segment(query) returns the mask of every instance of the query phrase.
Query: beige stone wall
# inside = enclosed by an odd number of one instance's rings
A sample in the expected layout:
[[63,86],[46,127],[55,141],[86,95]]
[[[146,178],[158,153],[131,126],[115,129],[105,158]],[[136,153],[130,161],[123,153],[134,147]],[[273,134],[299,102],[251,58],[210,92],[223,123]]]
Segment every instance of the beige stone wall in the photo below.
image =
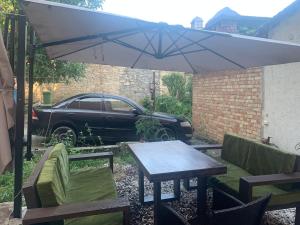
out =
[[193,125],[197,133],[210,138],[221,142],[223,138],[224,133],[229,132],[234,133],[251,138],[259,139],[261,137],[262,111],[262,69],[258,68],[244,71],[232,71],[206,74],[202,75],[194,75],[193,80]]
[[[94,92],[101,93],[105,93],[124,96],[139,102],[146,97],[150,97],[150,85],[153,80],[153,70],[132,69],[128,68],[103,65],[97,65],[91,64],[87,66],[85,77],[77,81],[73,81],[67,84],[63,83],[47,84],[40,86],[35,83],[34,90],[34,102],[42,102],[42,90],[48,90],[52,91],[52,95],[53,103],[77,94]],[[162,87],[161,75],[161,71],[155,71],[156,94],[158,95],[167,91],[166,87]],[[162,72],[164,75],[170,72]]]

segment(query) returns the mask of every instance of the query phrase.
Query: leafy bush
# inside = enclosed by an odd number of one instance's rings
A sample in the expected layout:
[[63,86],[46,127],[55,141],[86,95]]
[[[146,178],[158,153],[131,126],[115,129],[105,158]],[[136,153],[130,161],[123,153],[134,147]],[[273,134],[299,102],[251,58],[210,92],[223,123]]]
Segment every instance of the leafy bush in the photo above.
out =
[[156,98],[155,107],[155,111],[168,113],[171,114],[187,118],[189,120],[191,120],[192,114],[192,108],[190,104],[179,101],[175,98],[171,96],[163,95],[160,96]]
[[145,97],[145,98],[141,100],[141,105],[145,108],[150,111],[153,110],[153,104],[152,100],[148,97]]
[[159,129],[160,130],[162,127],[162,126],[159,120],[152,117],[148,117],[146,118],[142,118],[137,121],[136,120],[135,126],[136,124],[137,133],[141,138],[142,139],[146,141],[152,141],[156,139],[155,135]]

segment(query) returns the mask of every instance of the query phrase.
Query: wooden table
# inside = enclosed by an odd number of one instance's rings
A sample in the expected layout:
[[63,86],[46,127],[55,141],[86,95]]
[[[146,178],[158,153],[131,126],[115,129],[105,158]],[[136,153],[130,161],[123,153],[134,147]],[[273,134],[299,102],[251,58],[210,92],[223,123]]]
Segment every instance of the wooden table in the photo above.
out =
[[[200,218],[204,216],[206,211],[206,182],[208,176],[226,173],[226,167],[210,157],[196,150],[192,147],[180,141],[169,141],[165,142],[154,142],[146,143],[128,144],[139,167],[139,195],[141,203],[150,202],[154,198],[154,224],[159,225],[158,219],[159,207],[161,201],[166,201],[180,198],[180,179],[197,177],[198,181],[197,190],[197,214]],[[174,193],[171,197],[167,196],[161,195],[161,181],[174,180]],[[154,197],[151,199],[148,198],[144,199],[144,176],[145,174],[148,180],[154,184]]]

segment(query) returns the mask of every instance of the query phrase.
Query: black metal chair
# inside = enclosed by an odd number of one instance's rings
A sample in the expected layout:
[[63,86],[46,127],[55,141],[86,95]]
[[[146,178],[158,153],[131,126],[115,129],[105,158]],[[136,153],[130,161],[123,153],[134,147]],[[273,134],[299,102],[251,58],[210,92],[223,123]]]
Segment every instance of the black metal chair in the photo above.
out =
[[[214,198],[213,202],[212,215],[209,216],[208,223],[210,225],[257,225],[261,224],[262,218],[266,209],[268,203],[271,197],[271,194],[246,204],[237,199],[230,195],[219,190],[214,190],[213,193]],[[159,225],[193,225],[197,224],[197,219],[194,219],[188,222],[182,215],[178,213],[168,205],[162,204],[159,215]]]

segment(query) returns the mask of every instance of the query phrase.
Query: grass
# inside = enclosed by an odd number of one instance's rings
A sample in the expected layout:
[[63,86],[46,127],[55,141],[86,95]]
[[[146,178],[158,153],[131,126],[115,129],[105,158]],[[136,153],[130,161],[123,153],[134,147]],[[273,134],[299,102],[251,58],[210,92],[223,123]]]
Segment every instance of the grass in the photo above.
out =
[[[0,202],[6,202],[13,201],[14,183],[14,173],[12,172],[6,172],[0,176]],[[28,178],[36,164],[39,160],[41,156],[42,155],[36,154],[33,160],[31,161],[24,161],[23,173],[23,177],[25,181]]]
[[[3,202],[9,202],[13,201],[14,183],[14,173],[12,172],[6,172],[0,176],[0,203]],[[102,159],[98,159],[100,160],[90,160],[74,162],[70,163],[70,170],[73,171],[89,167],[102,167],[105,165],[104,164],[108,163],[108,160]],[[135,161],[131,155],[128,150],[124,150],[115,154],[114,159],[114,163],[125,164],[135,164]],[[23,176],[25,181],[28,178],[37,163],[41,157],[41,155],[37,154],[36,154],[33,159],[32,161],[24,161]]]

